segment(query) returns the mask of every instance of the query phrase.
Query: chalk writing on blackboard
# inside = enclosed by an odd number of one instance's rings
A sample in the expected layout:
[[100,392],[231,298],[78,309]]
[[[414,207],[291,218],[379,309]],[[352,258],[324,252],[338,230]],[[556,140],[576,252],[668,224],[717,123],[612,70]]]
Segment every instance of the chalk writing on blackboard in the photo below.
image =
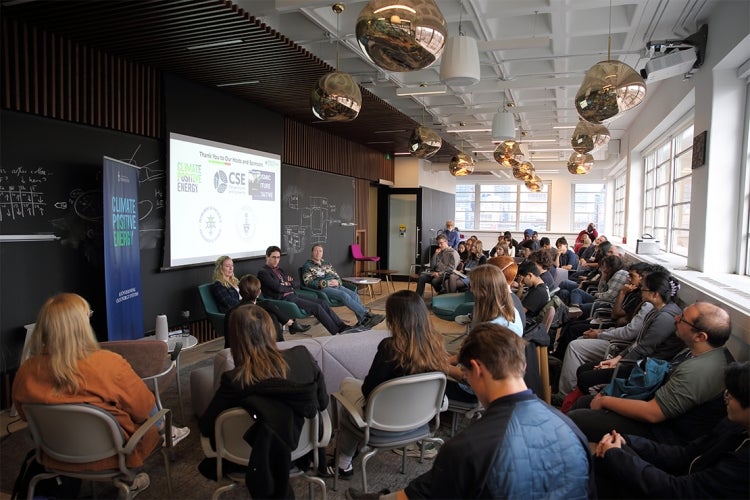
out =
[[328,237],[328,232],[330,224],[340,224],[341,222],[336,205],[331,203],[327,197],[317,196],[309,196],[306,204],[299,195],[291,195],[288,199],[288,208],[297,211],[299,216],[299,224],[285,224],[282,231],[286,246],[286,251],[291,254],[300,252],[305,247],[312,244],[326,244]]
[[0,222],[10,220],[19,220],[27,217],[44,216],[47,204],[45,200],[44,193],[39,186],[48,180],[52,173],[41,167],[32,168],[30,169],[23,166],[19,166],[8,171],[0,166]]

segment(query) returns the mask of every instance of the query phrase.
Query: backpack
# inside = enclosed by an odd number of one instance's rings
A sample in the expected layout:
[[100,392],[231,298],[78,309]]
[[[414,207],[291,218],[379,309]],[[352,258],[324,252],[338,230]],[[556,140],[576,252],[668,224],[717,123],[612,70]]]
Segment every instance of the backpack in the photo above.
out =
[[[39,481],[36,485],[34,491],[34,497],[59,498],[64,499],[77,497],[81,487],[81,479],[64,476],[58,476],[52,478]],[[36,459],[36,450],[32,449],[27,454],[21,464],[21,467],[14,483],[11,496],[11,500],[22,500],[28,497],[28,491],[32,478],[39,474],[46,472],[45,468]]]

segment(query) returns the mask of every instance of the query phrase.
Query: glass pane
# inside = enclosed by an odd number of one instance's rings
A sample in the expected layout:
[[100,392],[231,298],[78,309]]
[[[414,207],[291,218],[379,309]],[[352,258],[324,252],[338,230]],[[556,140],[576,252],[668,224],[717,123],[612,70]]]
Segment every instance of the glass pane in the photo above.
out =
[[[651,227],[653,223],[653,210],[652,208],[648,208],[644,210],[644,227],[646,227],[651,228]],[[650,230],[645,230],[644,228],[644,232],[650,232]]]
[[522,213],[521,216],[520,223],[524,228],[531,227],[537,230],[546,230],[547,224],[547,217],[546,213],[536,213],[538,214],[530,213]]
[[677,205],[673,208],[672,225],[673,229],[683,229],[688,230],[690,222],[690,204],[683,204]]
[[653,175],[647,175],[645,179],[645,189],[648,190],[653,189],[655,176]]
[[692,168],[692,148],[691,148],[679,156],[675,158],[674,169],[674,178],[678,178],[690,175]]
[[689,231],[685,230],[673,230],[672,233],[672,245],[671,252],[682,256],[687,257],[688,253],[689,235]]
[[669,173],[668,169],[669,165],[668,163],[666,164],[661,164],[657,167],[656,172],[656,185],[665,184],[669,179]]
[[456,195],[456,201],[469,201],[473,202],[475,199],[475,195],[473,192],[469,193],[463,193],[457,192]]
[[459,193],[474,193],[475,189],[475,184],[457,184],[456,187],[456,192]]
[[667,250],[665,245],[667,235],[666,228],[662,227],[656,227],[651,233],[660,243],[660,248],[663,250]]
[[693,126],[690,126],[684,131],[678,135],[675,139],[675,152],[680,153],[686,150],[687,148],[692,147],[693,139]]
[[513,184],[481,184],[480,187],[481,193],[510,193],[515,194],[517,191],[517,185]]
[[535,203],[519,203],[519,209],[522,214],[526,212],[540,212],[547,213],[547,209],[546,205]]
[[657,188],[655,194],[655,203],[657,206],[662,205],[667,205],[668,201],[669,190],[667,185],[664,185]]
[[658,165],[664,162],[669,160],[671,156],[671,144],[669,140],[667,143],[660,147],[658,149],[656,153],[656,161]]
[[680,203],[689,202],[691,198],[691,187],[692,181],[691,177],[686,177],[674,183],[673,203]]
[[658,227],[666,227],[668,222],[668,207],[659,207],[655,209],[654,220],[654,225]]

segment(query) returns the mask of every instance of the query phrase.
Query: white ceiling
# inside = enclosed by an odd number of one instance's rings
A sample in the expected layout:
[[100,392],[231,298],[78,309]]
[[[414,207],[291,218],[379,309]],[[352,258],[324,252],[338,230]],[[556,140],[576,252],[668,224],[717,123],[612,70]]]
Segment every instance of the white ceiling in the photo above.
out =
[[[339,69],[353,75],[360,85],[412,118],[437,130],[444,138],[465,151],[490,151],[494,149],[489,132],[446,133],[463,125],[466,129],[490,128],[495,113],[506,103],[512,103],[518,129],[531,150],[564,148],[564,151],[536,151],[532,157],[538,169],[564,169],[564,162],[570,154],[569,141],[572,130],[552,127],[573,126],[579,121],[572,101],[587,69],[597,62],[607,58],[608,36],[611,29],[611,55],[640,71],[648,60],[645,49],[647,41],[683,39],[696,31],[716,0],[537,0],[437,0],[437,4],[447,22],[449,38],[461,32],[480,41],[481,82],[470,87],[449,87],[448,94],[405,97],[396,97],[396,88],[439,83],[440,59],[431,67],[419,71],[403,73],[387,72],[375,66],[358,48],[354,31],[357,18],[367,1],[344,0],[345,10],[339,17]],[[336,46],[337,20],[330,0],[233,0],[237,5],[336,68]],[[620,138],[639,111],[635,108],[608,124],[613,141],[609,150],[596,153],[598,169],[605,171],[616,163]],[[477,159],[492,159],[491,153],[477,153]],[[543,164],[545,158],[554,160]]]

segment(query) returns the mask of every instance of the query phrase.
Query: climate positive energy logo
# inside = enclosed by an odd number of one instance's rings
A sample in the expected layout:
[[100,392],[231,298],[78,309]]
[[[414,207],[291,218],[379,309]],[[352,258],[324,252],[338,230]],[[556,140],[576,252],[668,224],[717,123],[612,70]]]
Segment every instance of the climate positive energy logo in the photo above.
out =
[[220,213],[215,207],[209,206],[202,211],[199,218],[199,229],[201,238],[205,241],[209,243],[216,241],[220,236],[222,229],[222,221]]
[[228,178],[225,172],[219,169],[214,176],[214,186],[217,192],[221,193],[225,192],[227,188]]

